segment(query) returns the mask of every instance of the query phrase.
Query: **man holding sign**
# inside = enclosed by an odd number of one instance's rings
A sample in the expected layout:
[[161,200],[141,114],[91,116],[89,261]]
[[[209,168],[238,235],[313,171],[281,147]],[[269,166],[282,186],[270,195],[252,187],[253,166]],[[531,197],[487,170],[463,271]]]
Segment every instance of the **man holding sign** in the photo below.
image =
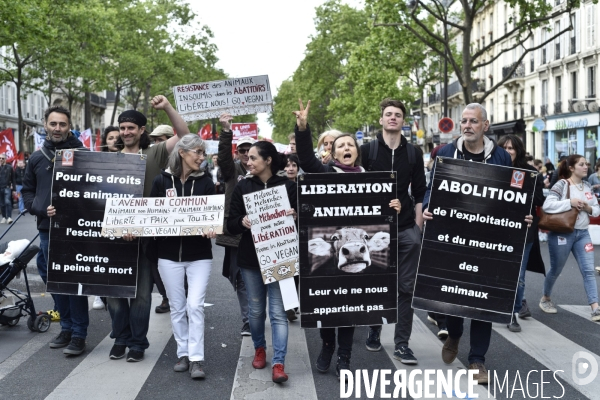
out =
[[[473,103],[466,106],[462,114],[460,125],[462,136],[451,144],[444,146],[437,154],[441,157],[447,157],[510,167],[512,164],[510,156],[504,149],[498,146],[484,135],[490,124],[487,118],[487,113],[484,107],[477,103]],[[470,370],[479,370],[473,377],[481,384],[488,383],[488,374],[484,364],[491,337],[492,326],[491,322],[471,319],[470,342],[471,347],[468,358]],[[448,336],[442,350],[442,358],[445,363],[450,364],[456,359],[460,339],[463,333],[464,318],[448,315],[446,319],[448,331]],[[423,219],[428,221],[433,219],[433,214],[427,209],[434,179],[429,184],[423,203]],[[529,226],[534,218],[530,214],[524,218]],[[437,162],[437,158],[431,171],[433,177]]]

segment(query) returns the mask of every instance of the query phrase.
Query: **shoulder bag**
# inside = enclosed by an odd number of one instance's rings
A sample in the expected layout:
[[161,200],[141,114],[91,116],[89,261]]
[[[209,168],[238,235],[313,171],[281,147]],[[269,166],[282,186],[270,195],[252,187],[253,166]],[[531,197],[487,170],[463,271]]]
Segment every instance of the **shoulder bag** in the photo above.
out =
[[[558,233],[572,233],[579,213],[577,209],[572,207],[569,211],[553,214],[549,214],[541,210],[540,220],[538,224],[540,229]],[[570,199],[570,186],[568,181],[565,181],[567,188],[567,193],[565,199]]]

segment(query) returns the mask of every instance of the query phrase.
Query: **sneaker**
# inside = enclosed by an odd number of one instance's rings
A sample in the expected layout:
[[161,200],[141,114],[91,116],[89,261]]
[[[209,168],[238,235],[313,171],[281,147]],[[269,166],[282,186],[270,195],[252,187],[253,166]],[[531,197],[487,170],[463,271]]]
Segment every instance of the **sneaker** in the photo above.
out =
[[0,223],[4,224],[5,222],[6,224],[6,218],[3,217],[1,221],[0,219]]
[[511,323],[507,325],[507,328],[512,332],[521,332],[521,327],[517,321],[517,319],[514,313],[511,319]]
[[57,337],[53,340],[50,342],[49,347],[52,348],[60,348],[68,346],[71,341],[71,337],[72,333],[67,331],[61,331]]
[[597,322],[599,322],[600,320],[600,307],[597,307],[591,314],[592,321]]
[[289,322],[293,322],[293,321],[297,320],[298,316],[297,318],[295,311],[292,309],[288,310],[286,310],[286,312],[287,318]]
[[442,326],[443,327],[440,327],[438,332],[437,335],[439,339],[445,340],[448,336],[448,332],[447,328]]
[[600,266],[596,266],[595,268],[596,272],[598,272],[600,275]]
[[555,304],[550,300],[545,301],[542,299],[539,304],[540,308],[546,313],[552,314],[556,314],[557,310]]
[[316,367],[318,371],[324,373],[328,371],[335,348],[335,344],[327,344],[323,341],[321,351],[319,355],[316,363]]
[[242,328],[241,331],[241,336],[251,336],[251,334],[250,327],[248,322],[247,322],[245,323],[244,323]]
[[417,364],[417,360],[414,356],[412,350],[407,346],[398,346],[395,350],[393,356],[393,357],[398,360],[402,362],[400,363],[411,365],[415,365]]
[[468,369],[471,370],[478,370],[478,373],[473,375],[474,380],[479,384],[487,384],[488,382],[488,372],[486,368],[483,363],[473,363],[469,365]]
[[165,313],[170,312],[170,307],[168,299],[163,297],[163,300],[161,304],[155,307],[155,313]]
[[284,365],[282,364],[278,363],[273,366],[272,371],[272,378],[273,382],[278,383],[282,383],[287,381],[288,380],[288,376],[284,371]]
[[367,350],[375,352],[380,351],[382,347],[380,341],[380,337],[381,329],[380,327],[378,328],[371,328],[370,327],[368,336],[366,340],[366,346]]
[[202,365],[200,361],[192,361],[189,368],[191,378],[194,379],[204,379],[205,377],[205,373],[202,368]]
[[522,319],[533,316],[532,315],[530,310],[528,307],[527,303],[525,299],[523,299],[522,302],[522,307],[518,314],[518,317]]
[[52,322],[56,322],[60,321],[60,314],[58,311],[52,310],[50,310],[46,312],[50,317]]
[[449,336],[448,337],[443,345],[442,354],[442,360],[447,364],[451,364],[457,357],[460,338],[455,339]]
[[101,310],[105,308],[104,304],[99,296],[96,296],[93,303],[93,307],[91,307],[95,310]]
[[427,319],[428,321],[437,326],[437,321],[429,315],[429,314],[428,312]]
[[144,351],[141,351],[130,349],[127,355],[127,362],[139,362],[143,360],[144,358]]
[[63,353],[67,355],[72,355],[76,356],[82,354],[85,350],[86,345],[85,338],[76,337],[72,337],[72,338],[66,349],[63,350]]
[[252,365],[255,369],[261,369],[265,368],[266,364],[266,352],[264,347],[260,347],[255,350],[255,355],[253,360]]
[[114,360],[123,358],[124,357],[126,352],[127,346],[125,345],[114,344],[110,351],[109,358]]
[[339,379],[340,375],[340,371],[343,370],[349,370],[350,368],[350,356],[346,355],[339,355],[338,358],[336,366],[336,375]]
[[13,222],[12,218],[9,217],[6,222],[7,224],[11,224]]
[[177,372],[182,372],[189,371],[190,369],[190,364],[188,356],[184,356],[180,358],[179,358],[178,362],[174,365],[174,371]]

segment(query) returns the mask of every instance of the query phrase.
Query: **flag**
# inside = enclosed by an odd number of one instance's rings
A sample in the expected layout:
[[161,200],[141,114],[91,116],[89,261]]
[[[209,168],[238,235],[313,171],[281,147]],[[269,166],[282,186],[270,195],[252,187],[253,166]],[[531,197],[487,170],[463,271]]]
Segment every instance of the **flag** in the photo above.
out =
[[43,131],[39,133],[37,132],[35,132],[33,138],[34,136],[34,144],[35,142],[34,151],[35,151],[39,150],[43,145],[45,138],[45,131]]
[[13,132],[12,128],[8,128],[0,132],[0,154],[5,154],[7,163],[11,163],[15,158],[17,154],[16,145],[15,147]]
[[79,139],[87,149],[91,149],[91,129],[89,128],[80,133]]
[[199,130],[198,135],[204,140],[211,140],[213,139],[212,134],[212,127],[210,123],[204,126]]
[[96,138],[94,151],[102,151],[102,135],[100,131],[100,129],[96,129]]

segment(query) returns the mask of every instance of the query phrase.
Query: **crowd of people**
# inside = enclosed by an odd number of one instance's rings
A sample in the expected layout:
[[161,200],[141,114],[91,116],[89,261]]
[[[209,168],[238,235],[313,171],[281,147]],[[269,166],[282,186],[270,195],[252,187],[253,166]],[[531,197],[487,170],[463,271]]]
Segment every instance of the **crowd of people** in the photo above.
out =
[[[393,357],[404,364],[417,365],[417,356],[409,347],[413,317],[412,301],[424,223],[435,218],[428,209],[432,182],[426,178],[421,150],[407,141],[402,132],[407,109],[401,101],[386,98],[379,106],[382,132],[372,141],[360,146],[354,135],[332,130],[319,135],[315,155],[312,132],[308,123],[310,103],[299,102],[294,133],[290,134],[290,154],[279,154],[272,143],[242,136],[233,146],[232,115],[221,114],[218,154],[206,155],[206,145],[198,135],[190,134],[187,125],[163,95],[152,98],[152,107],[166,113],[172,125],[160,125],[151,133],[146,131],[147,117],[133,109],[118,115],[118,127],[107,127],[102,138],[103,151],[146,154],[147,162],[143,192],[145,197],[166,197],[168,192],[181,196],[225,194],[224,234],[208,233],[198,237],[158,237],[141,239],[136,298],[95,298],[93,309],[108,308],[111,317],[113,345],[107,357],[113,360],[125,358],[129,362],[141,362],[149,345],[147,337],[151,308],[151,294],[154,284],[164,299],[154,312],[169,312],[177,347],[176,372],[188,371],[193,379],[204,379],[204,302],[213,260],[211,239],[224,248],[222,275],[230,281],[239,303],[242,336],[251,336],[255,351],[252,367],[261,369],[267,366],[265,328],[267,305],[272,331],[272,380],[277,383],[288,381],[285,369],[289,323],[297,318],[295,310],[285,310],[279,285],[263,283],[251,233],[251,225],[242,195],[276,186],[285,186],[291,207],[286,213],[297,219],[297,179],[301,173],[362,173],[366,171],[395,171],[397,175],[396,197],[388,205],[398,213],[398,292]],[[550,265],[539,306],[545,313],[557,313],[556,305],[551,299],[552,288],[562,269],[570,252],[574,254],[582,274],[593,321],[600,321],[600,311],[593,267],[593,247],[588,233],[589,217],[600,215],[596,193],[600,192],[599,163],[594,174],[589,174],[586,160],[578,155],[570,155],[556,169],[528,156],[520,137],[509,134],[496,143],[485,135],[490,124],[484,107],[477,103],[466,105],[460,121],[461,136],[452,143],[435,148],[428,169],[435,171],[437,156],[539,171],[533,205],[551,213],[577,208],[579,215],[573,234],[549,234]],[[45,282],[47,275],[50,219],[63,211],[51,205],[52,162],[56,150],[69,148],[82,149],[82,144],[71,132],[70,112],[58,105],[45,110],[44,123],[47,135],[41,150],[33,153],[28,163],[17,166],[18,174],[6,168],[6,160],[0,156],[0,188],[21,190],[23,197],[22,207],[37,217],[41,251],[38,257],[38,271]],[[84,353],[89,320],[87,300],[84,296],[54,295],[56,319],[60,319],[61,333],[49,343],[51,348],[64,348],[64,354],[74,356]],[[514,332],[522,330],[516,319],[532,316],[524,295],[526,270],[545,273],[538,235],[536,212],[523,216],[528,229],[511,322],[507,328]],[[337,348],[336,373],[350,368],[354,327],[320,328],[322,347],[315,365],[318,371],[327,372]],[[485,356],[490,346],[492,323],[472,319],[470,326],[469,369],[478,370],[474,378],[480,383],[487,383]],[[457,356],[465,318],[431,313],[428,318],[439,326],[438,336],[445,341],[441,355],[444,362],[452,363]],[[366,350],[381,351],[381,326],[370,326],[365,341]],[[541,188],[550,187],[553,177],[556,181],[545,199]],[[124,240],[140,240],[130,234]],[[3,218],[10,218],[2,206]]]

